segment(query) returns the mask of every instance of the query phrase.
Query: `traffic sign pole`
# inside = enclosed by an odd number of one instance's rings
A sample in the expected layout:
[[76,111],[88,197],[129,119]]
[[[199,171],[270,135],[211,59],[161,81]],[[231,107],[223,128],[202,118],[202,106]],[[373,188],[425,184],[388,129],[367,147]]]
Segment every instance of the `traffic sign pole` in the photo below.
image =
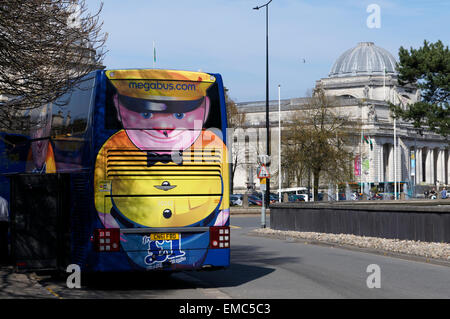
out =
[[265,192],[266,191],[262,190],[262,201],[261,218],[261,228],[266,228],[266,216],[265,199],[265,195],[264,197]]
[[262,194],[262,198],[261,219],[261,228],[266,228],[266,204],[265,195],[267,188],[267,180],[270,176],[269,172],[263,163],[258,169],[258,173],[257,176],[260,180],[260,189]]

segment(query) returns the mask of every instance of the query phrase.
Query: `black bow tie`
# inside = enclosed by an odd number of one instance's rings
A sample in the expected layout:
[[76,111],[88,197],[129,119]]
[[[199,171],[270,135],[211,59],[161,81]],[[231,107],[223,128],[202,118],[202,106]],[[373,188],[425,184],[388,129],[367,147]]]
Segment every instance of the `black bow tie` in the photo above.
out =
[[182,164],[182,153],[181,151],[177,153],[167,154],[160,154],[162,155],[155,153],[147,152],[147,167],[153,166],[154,165],[158,162],[160,162],[166,164],[172,162],[177,164],[180,165]]

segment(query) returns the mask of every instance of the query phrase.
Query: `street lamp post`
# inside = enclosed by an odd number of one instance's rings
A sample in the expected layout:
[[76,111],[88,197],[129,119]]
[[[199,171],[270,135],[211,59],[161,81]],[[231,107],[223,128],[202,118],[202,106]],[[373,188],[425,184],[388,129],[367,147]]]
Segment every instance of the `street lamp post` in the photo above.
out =
[[[268,5],[273,1],[271,0],[266,3],[266,4],[252,8],[255,10],[265,7],[266,9],[266,151],[269,158],[271,153],[270,150],[270,141],[269,118],[269,76],[268,45]],[[270,181],[271,180],[267,179],[267,187],[266,191],[268,195],[266,198],[267,207],[269,207],[270,201]]]
[[279,84],[278,87],[278,122],[279,128],[278,126],[279,131],[278,138],[278,155],[279,153],[278,159],[279,163],[278,168],[278,172],[279,182],[278,180],[279,188],[279,200],[280,204],[282,202],[281,193],[281,185],[282,181],[281,168],[281,99],[281,94],[280,90],[281,86]]

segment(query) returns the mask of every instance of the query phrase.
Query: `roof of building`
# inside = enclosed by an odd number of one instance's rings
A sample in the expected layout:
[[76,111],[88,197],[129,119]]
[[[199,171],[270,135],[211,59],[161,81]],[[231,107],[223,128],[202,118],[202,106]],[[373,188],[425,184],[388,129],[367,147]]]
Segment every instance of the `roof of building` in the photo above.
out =
[[[281,111],[290,111],[297,110],[308,109],[308,102],[309,98],[295,98],[291,99],[284,99],[280,100],[280,107]],[[253,101],[251,102],[242,102],[236,103],[237,108],[239,113],[262,113],[266,111],[266,101]],[[358,103],[359,99],[352,97],[348,97],[341,96],[337,97],[340,106],[354,106],[359,105]],[[278,112],[278,100],[269,100],[269,112]],[[377,103],[385,104],[385,102],[367,99],[366,102]]]
[[385,69],[387,74],[397,75],[396,68],[396,61],[392,54],[380,47],[375,46],[373,42],[360,42],[357,46],[344,52],[336,61],[331,69],[329,76],[330,78],[339,77],[343,77],[365,75],[383,75]]

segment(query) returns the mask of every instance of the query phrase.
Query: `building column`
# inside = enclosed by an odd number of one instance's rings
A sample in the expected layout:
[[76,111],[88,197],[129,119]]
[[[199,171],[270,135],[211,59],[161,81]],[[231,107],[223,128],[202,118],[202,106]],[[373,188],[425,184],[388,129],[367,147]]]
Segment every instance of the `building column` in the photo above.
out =
[[398,142],[396,150],[396,163],[397,161],[396,168],[396,176],[395,180],[398,182],[404,180],[404,167],[405,161],[404,163],[405,158],[409,158],[409,156],[405,156],[406,151],[405,153],[404,147],[402,147],[402,143],[400,137],[398,137]]
[[389,151],[388,154],[388,170],[387,181],[391,182],[394,181],[394,149],[392,144],[388,144]]
[[445,167],[444,163],[445,151],[444,149],[438,149],[437,168],[436,166],[437,175],[436,173],[437,179],[441,185],[445,183],[445,175],[444,177],[445,171]]
[[376,149],[378,150],[378,167],[377,178],[377,182],[384,182],[384,164],[383,160],[384,156],[383,154],[384,144],[378,144]]
[[425,178],[425,183],[430,184],[431,182],[431,154],[432,150],[430,149],[426,149],[425,152],[425,166],[424,164],[425,169],[425,173],[424,180]]
[[450,184],[450,149],[447,149],[445,153],[446,153],[446,157],[445,162],[447,174],[447,180],[445,182],[446,184]]
[[422,150],[421,148],[417,148],[415,152],[416,160],[416,174],[415,181],[416,185],[422,182],[423,181],[422,162]]
[[429,184],[434,184],[434,149],[430,148],[427,150],[426,161],[426,183]]

